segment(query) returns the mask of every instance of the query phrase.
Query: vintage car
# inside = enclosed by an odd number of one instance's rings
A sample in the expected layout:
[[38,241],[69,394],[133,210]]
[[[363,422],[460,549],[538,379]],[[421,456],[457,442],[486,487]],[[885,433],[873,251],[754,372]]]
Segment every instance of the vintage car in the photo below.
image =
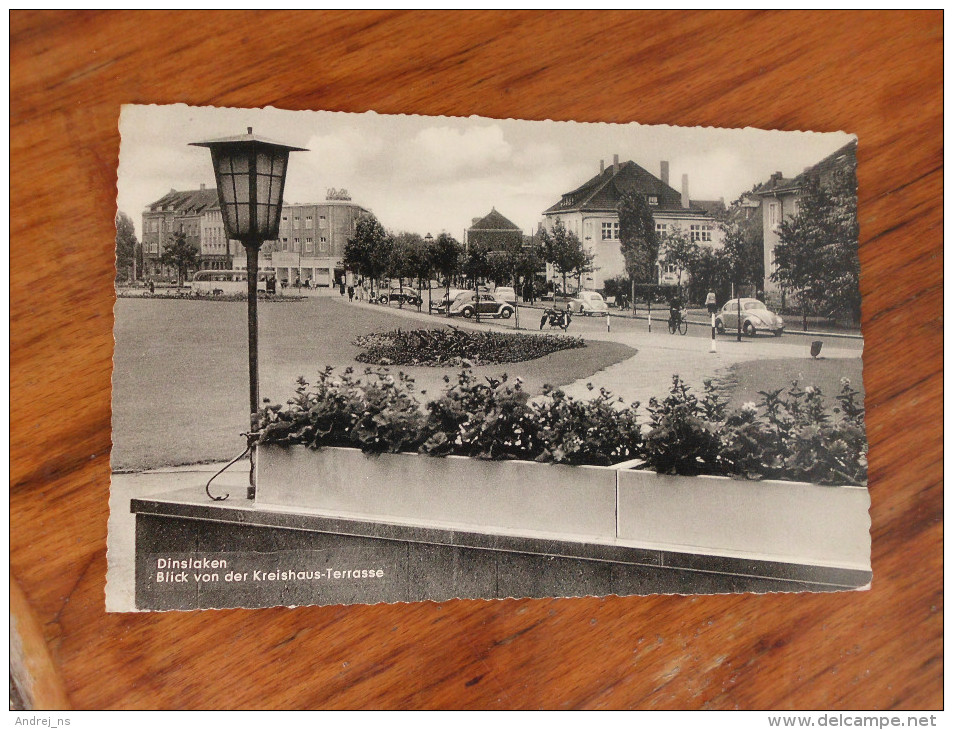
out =
[[601,295],[597,292],[591,291],[580,291],[569,303],[570,309],[573,313],[589,316],[608,316],[608,305]]
[[510,304],[517,304],[517,297],[515,289],[512,287],[496,287],[493,293],[497,298]]
[[450,315],[458,315],[468,319],[473,317],[477,314],[508,319],[514,314],[515,310],[512,305],[498,298],[494,294],[480,293],[478,300],[473,292],[466,292],[457,296],[450,306]]
[[767,309],[764,303],[757,299],[743,298],[729,300],[723,306],[716,316],[715,323],[716,330],[721,333],[737,331],[740,311],[741,330],[746,336],[753,337],[760,331],[768,331],[773,332],[775,336],[782,336],[784,328],[784,323],[781,317]]
[[405,286],[402,290],[398,288],[391,288],[389,292],[382,292],[377,299],[380,304],[407,304],[412,306],[416,306],[422,303],[422,299],[419,293],[414,289]]

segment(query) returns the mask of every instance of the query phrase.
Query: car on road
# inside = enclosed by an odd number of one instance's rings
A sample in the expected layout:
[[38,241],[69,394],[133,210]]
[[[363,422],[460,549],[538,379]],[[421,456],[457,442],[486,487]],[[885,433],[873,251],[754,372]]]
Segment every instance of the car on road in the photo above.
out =
[[497,298],[510,304],[517,304],[517,297],[515,289],[512,287],[497,287],[493,293]]
[[377,299],[380,304],[406,304],[412,306],[416,306],[422,303],[422,299],[419,293],[415,289],[404,287],[402,290],[398,288],[393,288],[388,292],[381,293]]
[[433,313],[446,313],[448,309],[457,297],[468,292],[468,290],[454,288],[450,288],[448,292],[443,295],[440,300],[431,304],[430,311]]
[[580,291],[569,303],[570,308],[573,313],[589,316],[608,316],[608,304],[598,292],[590,291]]
[[450,315],[458,315],[468,319],[473,318],[478,312],[480,316],[489,316],[509,319],[515,313],[515,308],[510,304],[498,298],[494,294],[480,293],[478,300],[473,292],[465,292],[457,296],[450,306]]
[[752,337],[761,331],[770,331],[776,336],[782,336],[784,329],[784,323],[781,317],[767,309],[766,305],[758,299],[742,298],[729,300],[723,306],[716,316],[715,325],[717,332],[721,333],[737,331],[738,327],[740,309],[741,330],[747,336]]

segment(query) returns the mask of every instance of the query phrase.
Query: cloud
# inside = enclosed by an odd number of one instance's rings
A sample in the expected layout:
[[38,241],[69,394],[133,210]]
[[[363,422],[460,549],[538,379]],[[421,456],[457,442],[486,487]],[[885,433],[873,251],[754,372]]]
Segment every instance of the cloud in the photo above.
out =
[[416,177],[428,179],[453,177],[463,174],[475,174],[492,170],[495,166],[507,161],[513,153],[512,146],[505,140],[502,128],[494,124],[463,129],[446,126],[428,127],[421,130],[411,139],[402,156],[403,160],[397,167]]

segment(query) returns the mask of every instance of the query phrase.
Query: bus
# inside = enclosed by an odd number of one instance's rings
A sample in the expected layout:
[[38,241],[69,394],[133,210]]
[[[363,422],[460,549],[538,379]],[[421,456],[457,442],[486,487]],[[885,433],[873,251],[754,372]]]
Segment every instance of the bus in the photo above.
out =
[[[243,294],[247,293],[247,272],[243,270],[202,270],[195,273],[191,282],[191,291],[198,295],[224,295]],[[259,271],[257,291],[267,291],[267,277],[274,277],[274,272],[268,271]],[[281,283],[276,281],[276,294],[281,288]]]

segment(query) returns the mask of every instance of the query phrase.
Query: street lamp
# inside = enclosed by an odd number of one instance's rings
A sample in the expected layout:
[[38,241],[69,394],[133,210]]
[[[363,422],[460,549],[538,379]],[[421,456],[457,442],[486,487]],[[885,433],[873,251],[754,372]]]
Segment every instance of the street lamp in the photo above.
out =
[[[210,149],[224,225],[229,238],[240,241],[246,250],[248,305],[248,341],[251,432],[257,431],[257,413],[259,406],[257,292],[258,276],[258,255],[264,241],[277,238],[289,152],[308,150],[271,141],[253,134],[252,127],[247,127],[247,134],[189,144]],[[254,451],[247,498],[255,499],[255,476]]]

